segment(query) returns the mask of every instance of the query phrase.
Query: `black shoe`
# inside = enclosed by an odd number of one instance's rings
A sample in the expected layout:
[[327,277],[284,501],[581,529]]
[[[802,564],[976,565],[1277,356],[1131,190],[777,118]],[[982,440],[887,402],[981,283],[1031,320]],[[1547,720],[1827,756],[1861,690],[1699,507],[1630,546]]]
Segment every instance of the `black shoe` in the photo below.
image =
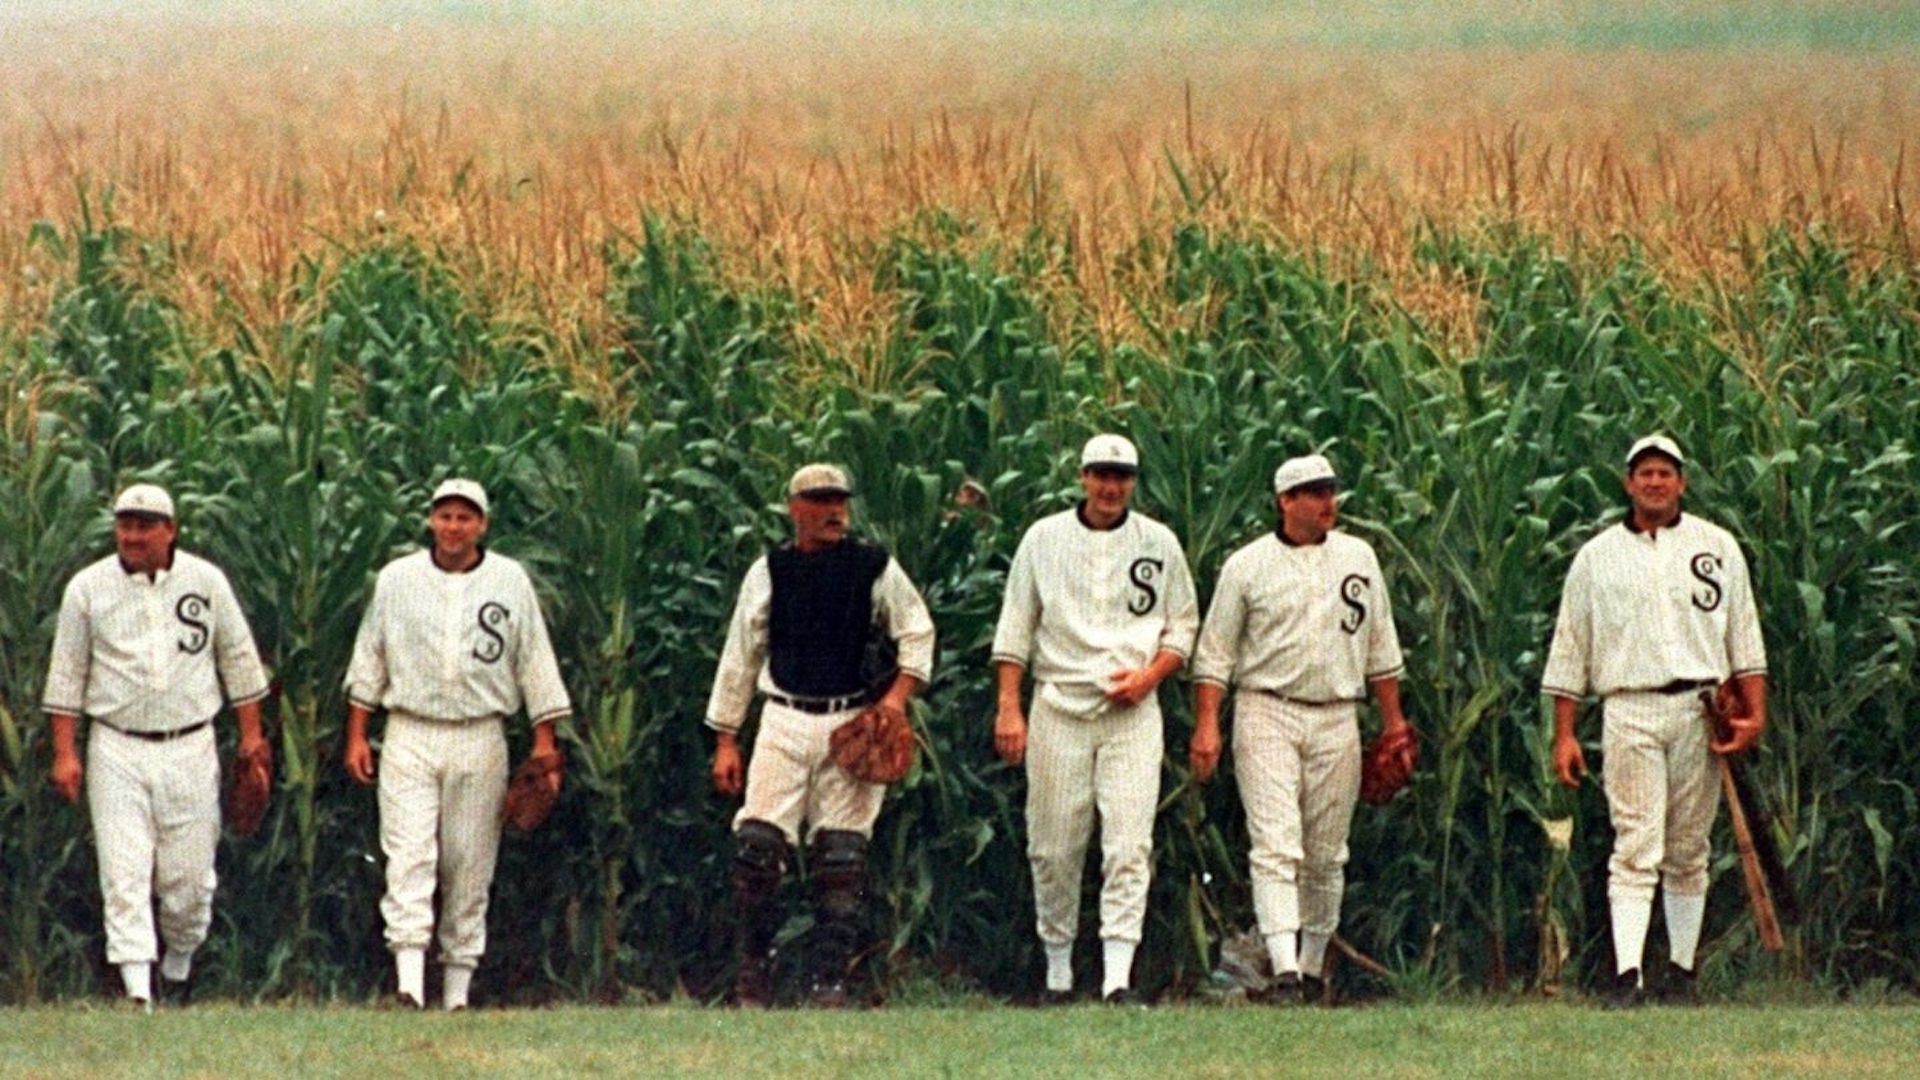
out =
[[1319,976],[1304,975],[1301,980],[1301,997],[1306,1004],[1320,1005],[1330,1004],[1329,988],[1325,980]]
[[1149,1002],[1140,992],[1130,986],[1118,988],[1104,996],[1104,1003],[1113,1006],[1123,1006],[1144,1009],[1149,1007]]
[[1043,991],[1038,1001],[1038,1005],[1042,1007],[1058,1007],[1072,1005],[1077,998],[1072,990],[1056,990],[1048,989]]
[[418,1000],[411,995],[397,992],[389,992],[381,995],[374,1001],[373,1008],[377,1011],[416,1011],[424,1008],[423,1003]]
[[1636,968],[1617,975],[1603,1007],[1609,1010],[1624,1010],[1637,1008],[1643,1004],[1645,999],[1645,992],[1640,984],[1640,971]]
[[1302,1001],[1303,991],[1303,982],[1299,973],[1288,971],[1275,976],[1266,988],[1258,993],[1253,999],[1264,1004],[1283,1006],[1297,1005]]
[[162,977],[159,981],[159,1001],[165,1007],[175,1009],[184,1009],[192,1003],[193,985],[191,979],[176,981]]
[[1664,1004],[1675,1005],[1693,1005],[1698,1003],[1697,971],[1684,968],[1669,960],[1658,988],[1657,1000]]

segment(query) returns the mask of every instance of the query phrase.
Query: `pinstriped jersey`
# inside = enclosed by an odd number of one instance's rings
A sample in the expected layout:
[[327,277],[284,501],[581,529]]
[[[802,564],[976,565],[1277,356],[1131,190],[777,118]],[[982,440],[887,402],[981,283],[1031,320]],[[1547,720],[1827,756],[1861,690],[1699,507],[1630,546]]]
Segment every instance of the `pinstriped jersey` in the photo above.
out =
[[1300,700],[1325,703],[1361,700],[1368,681],[1399,676],[1404,667],[1386,583],[1373,548],[1363,540],[1334,530],[1319,545],[1289,545],[1275,531],[1235,551],[1224,564],[1197,648],[1193,671],[1195,681],[1270,692]]
[[213,718],[225,698],[237,706],[265,698],[268,684],[248,625],[224,573],[206,560],[176,549],[170,568],[149,575],[127,572],[116,554],[99,560],[75,575],[64,591],[43,699],[44,712],[88,716],[124,731],[166,732]]
[[1163,649],[1188,659],[1198,623],[1198,608],[1190,572],[1178,539],[1165,525],[1131,510],[1111,529],[1097,530],[1085,525],[1077,508],[1052,515],[1030,526],[1014,555],[993,646],[993,659],[1029,667],[1038,683],[1075,689],[1077,697],[1096,701],[1114,672],[1145,667]]
[[1678,680],[1704,681],[1765,672],[1766,658],[1746,561],[1730,532],[1685,513],[1675,523],[1650,535],[1623,523],[1602,531],[1579,550],[1568,574],[1543,679],[1544,693],[1565,697],[1654,689]]
[[485,551],[479,564],[460,574],[439,569],[427,549],[391,561],[378,575],[372,601],[362,620],[344,686],[351,703],[369,709],[386,708],[433,720],[462,721],[514,714],[524,704],[533,724],[570,715],[572,705],[559,673],[546,626],[531,580],[516,560]]

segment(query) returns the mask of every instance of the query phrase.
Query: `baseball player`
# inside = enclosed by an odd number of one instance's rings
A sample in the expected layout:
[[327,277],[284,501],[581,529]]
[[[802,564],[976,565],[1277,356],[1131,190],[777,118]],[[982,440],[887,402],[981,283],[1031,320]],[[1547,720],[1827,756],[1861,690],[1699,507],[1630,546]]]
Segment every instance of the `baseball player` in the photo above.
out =
[[[1580,702],[1590,692],[1602,698],[1604,785],[1616,837],[1609,867],[1609,899],[1617,975],[1609,1005],[1628,1008],[1643,1000],[1642,955],[1656,883],[1660,883],[1671,953],[1663,994],[1691,998],[1708,881],[1709,835],[1719,796],[1708,753],[1738,753],[1756,745],[1766,720],[1766,658],[1745,558],[1730,533],[1682,510],[1685,458],[1671,438],[1652,434],[1632,444],[1624,484],[1631,507],[1625,520],[1593,537],[1576,555],[1566,581],[1543,681],[1544,692],[1554,698],[1556,771],[1562,783],[1575,788],[1588,770],[1575,728]],[[1698,692],[1731,679],[1740,702],[1728,741],[1710,740]]]
[[1282,1003],[1322,997],[1325,953],[1337,928],[1343,892],[1348,833],[1362,778],[1357,706],[1370,687],[1388,739],[1408,726],[1400,708],[1399,679],[1403,666],[1386,582],[1371,545],[1336,529],[1338,480],[1329,460],[1318,454],[1288,459],[1273,476],[1278,527],[1227,558],[1198,642],[1194,666],[1196,721],[1189,762],[1202,783],[1213,775],[1221,753],[1220,706],[1229,684],[1234,687],[1236,773],[1251,836],[1250,864],[1257,918],[1275,974],[1270,999]]
[[[54,755],[49,779],[62,799],[77,801],[84,776],[96,842],[109,963],[118,966],[126,997],[150,1010],[153,998],[152,966],[159,959],[162,997],[183,1005],[189,997],[193,956],[208,934],[216,884],[215,853],[220,831],[219,770],[213,721],[224,701],[231,703],[239,724],[241,755],[271,759],[261,728],[261,705],[269,687],[246,620],[225,575],[210,562],[176,548],[178,530],[172,498],[161,487],[138,483],[120,493],[113,505],[116,552],[78,572],[64,591],[42,706],[51,719]],[[83,714],[91,719],[85,768],[75,750],[77,720]],[[164,957],[158,957],[153,901],[157,895]]]
[[[1151,866],[1152,827],[1158,794],[1164,731],[1155,689],[1186,663],[1198,621],[1197,601],[1182,547],[1170,529],[1130,509],[1139,467],[1135,445],[1119,435],[1101,434],[1084,444],[1079,477],[1085,497],[1075,508],[1042,519],[1028,529],[1015,554],[992,650],[999,688],[994,743],[1004,761],[1027,768],[1028,853],[1033,874],[1038,933],[1046,955],[1045,1003],[1071,1000],[1071,953],[1077,931],[1085,850],[1098,812],[1102,850],[1101,936],[1103,943],[1103,998],[1114,1003],[1138,1003],[1130,982],[1133,958],[1142,933]],[[1030,666],[1035,681],[1030,726],[1022,708],[1021,677]]]
[[[377,775],[382,850],[386,857],[386,891],[381,903],[387,944],[394,954],[400,1001],[415,1008],[424,1004],[424,955],[434,924],[433,897],[440,892],[438,939],[443,965],[443,1006],[450,1011],[466,1007],[475,969],[485,949],[488,895],[497,856],[508,773],[504,720],[524,707],[532,725],[532,758],[556,753],[555,726],[572,713],[534,588],[520,564],[483,546],[490,508],[486,491],[475,481],[451,478],[433,492],[428,519],[431,547],[395,560],[382,569],[360,627],[344,686],[350,702],[343,764],[355,782],[374,784],[377,764],[366,731],[373,712],[386,709],[383,756]],[[556,792],[561,778],[555,771],[549,781]]]
[[[901,567],[883,547],[849,536],[851,485],[840,467],[811,463],[793,473],[787,489],[794,539],[755,560],[742,583],[708,705],[705,723],[717,733],[711,775],[721,794],[746,796],[734,819],[733,896],[736,918],[736,1004],[762,1008],[772,1004],[771,949],[783,916],[774,900],[804,827],[817,932],[810,997],[819,1006],[846,1005],[849,973],[861,942],[869,839],[886,787],[854,779],[829,759],[829,734],[878,697],[881,707],[901,710],[930,677],[935,631],[925,603]],[[862,664],[876,631],[897,648],[897,673],[875,688]],[[737,737],[756,689],[766,698],[750,765],[744,769]]]

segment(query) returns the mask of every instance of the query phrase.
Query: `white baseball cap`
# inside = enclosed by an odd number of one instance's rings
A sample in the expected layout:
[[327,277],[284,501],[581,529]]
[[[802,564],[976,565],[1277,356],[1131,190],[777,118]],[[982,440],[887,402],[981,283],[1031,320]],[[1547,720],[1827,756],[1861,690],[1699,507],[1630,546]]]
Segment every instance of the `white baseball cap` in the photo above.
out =
[[176,516],[174,504],[169,494],[162,488],[156,485],[143,483],[130,486],[120,493],[113,504],[114,515],[125,514],[172,519]]
[[1138,453],[1133,443],[1123,436],[1115,434],[1098,434],[1089,439],[1083,449],[1080,460],[1080,469],[1096,467],[1115,469],[1136,473],[1139,469]]
[[1319,454],[1311,454],[1288,459],[1276,470],[1273,480],[1275,494],[1282,494],[1304,485],[1322,482],[1337,482],[1336,473],[1327,458]]
[[487,494],[483,486],[476,481],[462,478],[452,478],[442,482],[435,490],[430,501],[430,507],[435,506],[447,498],[459,498],[473,504],[484,517],[490,512]]
[[1626,459],[1627,468],[1631,469],[1642,454],[1650,452],[1657,452],[1670,458],[1676,465],[1684,467],[1685,459],[1679,447],[1674,441],[1663,434],[1656,433],[1644,437],[1636,441],[1629,450]]
[[835,465],[824,463],[813,463],[800,467],[791,477],[789,487],[789,498],[811,495],[820,496],[852,496],[852,490],[850,482],[845,471]]

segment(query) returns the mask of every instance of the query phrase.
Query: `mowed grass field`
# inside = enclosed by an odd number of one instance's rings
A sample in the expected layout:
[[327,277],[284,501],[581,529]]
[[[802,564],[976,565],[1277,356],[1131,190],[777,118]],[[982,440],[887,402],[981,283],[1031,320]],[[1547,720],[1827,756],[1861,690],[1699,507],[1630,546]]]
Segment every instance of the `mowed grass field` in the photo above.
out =
[[1648,1076],[1906,1076],[1920,1050],[1920,1007],[1816,1007],[1653,1009],[1618,1015],[1576,1005],[1535,1004],[1276,1010],[1254,1006],[1133,1011],[1086,1005],[1058,1011],[1003,1008],[899,1008],[857,1013],[788,1012],[753,1014],[674,1007],[638,1009],[573,1008],[414,1015],[353,1008],[255,1008],[212,1006],[153,1016],[67,1007],[0,1011],[0,1076],[464,1076],[647,1075],[742,1077],[845,1076]]

